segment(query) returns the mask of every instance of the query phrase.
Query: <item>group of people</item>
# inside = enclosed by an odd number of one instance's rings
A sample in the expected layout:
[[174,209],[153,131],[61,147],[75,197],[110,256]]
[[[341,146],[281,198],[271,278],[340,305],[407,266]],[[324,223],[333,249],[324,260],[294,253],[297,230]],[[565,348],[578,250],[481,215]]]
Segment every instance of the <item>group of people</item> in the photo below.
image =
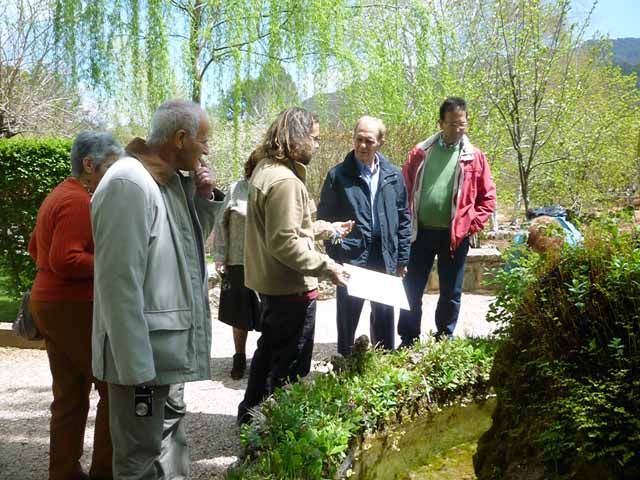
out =
[[[246,367],[245,344],[248,330],[258,327],[261,333],[250,367],[247,389],[238,410],[238,423],[250,422],[253,409],[279,386],[309,374],[313,347],[318,279],[325,278],[337,285],[338,352],[350,356],[363,301],[348,295],[345,262],[403,277],[411,310],[401,312],[398,329],[404,347],[420,337],[422,295],[436,254],[441,291],[436,314],[437,338],[452,337],[459,312],[465,258],[469,247],[469,236],[482,228],[495,208],[495,188],[486,158],[466,137],[467,107],[463,99],[451,96],[440,106],[440,131],[413,149],[401,171],[380,153],[387,132],[381,119],[364,116],[355,125],[352,151],[326,175],[317,211],[306,187],[307,166],[319,148],[320,130],[318,116],[295,106],[279,114],[245,164],[244,179],[233,185],[226,197],[218,190],[202,157],[208,154],[209,124],[205,111],[195,103],[179,100],[164,102],[153,115],[148,139],[134,138],[123,150],[110,134],[84,131],[75,138],[71,154],[72,176],[58,185],[42,204],[28,249],[38,265],[30,302],[33,316],[45,339],[53,379],[49,479],[187,479],[189,462],[183,419],[186,412],[184,382],[210,379],[211,322],[205,240],[215,228],[215,267],[222,275],[220,318],[234,326],[233,378],[240,378]],[[371,338],[385,349],[394,349],[394,313],[391,306],[372,304]],[[90,473],[83,472],[79,464],[92,384],[100,393]],[[317,239],[326,241],[326,255],[315,249]]]

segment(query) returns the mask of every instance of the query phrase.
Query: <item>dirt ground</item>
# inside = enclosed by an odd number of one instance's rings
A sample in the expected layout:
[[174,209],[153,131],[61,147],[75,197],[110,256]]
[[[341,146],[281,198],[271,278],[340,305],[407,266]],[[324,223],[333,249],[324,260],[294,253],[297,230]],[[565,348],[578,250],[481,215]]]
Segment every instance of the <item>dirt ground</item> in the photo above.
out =
[[[49,406],[52,400],[50,375],[45,351],[9,348],[0,348],[0,383],[3,387],[0,393],[0,480],[41,480],[47,478]],[[221,479],[227,467],[235,461],[240,450],[238,431],[235,422],[237,405],[242,399],[246,385],[246,378],[236,381],[229,378],[233,352],[231,328],[214,320],[211,364],[214,380],[190,383],[186,388],[188,411],[186,422],[191,451],[192,479]],[[460,317],[456,334],[462,336],[484,336],[491,332],[492,326],[484,320],[492,297],[483,295],[464,294]],[[326,300],[318,303],[315,354],[315,360],[328,359],[336,350],[335,300]],[[424,299],[423,333],[427,335],[434,327],[433,317],[438,296],[429,294]],[[84,467],[88,470],[97,396],[93,391],[89,420],[85,437]],[[357,334],[368,334],[368,305],[365,305]],[[250,356],[255,349],[258,335],[253,331],[249,336],[247,351]]]

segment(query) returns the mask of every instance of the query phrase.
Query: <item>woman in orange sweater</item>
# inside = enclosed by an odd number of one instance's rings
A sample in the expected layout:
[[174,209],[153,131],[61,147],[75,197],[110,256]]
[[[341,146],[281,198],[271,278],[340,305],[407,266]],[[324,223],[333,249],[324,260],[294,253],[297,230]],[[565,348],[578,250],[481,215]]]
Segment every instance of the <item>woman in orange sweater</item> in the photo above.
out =
[[[53,401],[51,405],[49,480],[112,479],[112,452],[109,428],[107,386],[93,378],[91,368],[91,339],[93,296],[93,244],[90,217],[90,202],[91,194],[106,171],[123,153],[122,148],[111,134],[85,131],[76,137],[71,150],[71,176],[54,188],[41,205],[29,244],[29,252],[37,264],[37,272],[32,289],[30,306],[36,325],[44,337],[52,378]],[[99,393],[90,476],[83,472],[79,461],[83,451],[83,441],[89,406],[89,393],[94,383]]]

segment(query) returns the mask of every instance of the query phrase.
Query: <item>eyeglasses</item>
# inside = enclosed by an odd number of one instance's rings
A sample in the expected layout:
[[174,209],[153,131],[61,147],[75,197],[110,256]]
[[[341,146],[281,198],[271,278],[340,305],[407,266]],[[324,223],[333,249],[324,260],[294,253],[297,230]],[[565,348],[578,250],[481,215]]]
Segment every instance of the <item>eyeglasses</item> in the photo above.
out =
[[455,123],[450,123],[446,122],[445,125],[451,128],[465,128],[469,125],[468,124],[467,122]]

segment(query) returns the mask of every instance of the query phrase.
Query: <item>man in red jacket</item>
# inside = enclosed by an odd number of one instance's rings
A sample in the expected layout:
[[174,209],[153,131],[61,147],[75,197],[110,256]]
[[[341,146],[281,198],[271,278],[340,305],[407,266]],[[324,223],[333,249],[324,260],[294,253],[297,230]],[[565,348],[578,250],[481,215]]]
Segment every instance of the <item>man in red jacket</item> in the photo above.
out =
[[403,168],[403,174],[409,197],[409,206],[412,217],[412,243],[407,273],[404,282],[411,310],[401,312],[398,325],[398,332],[402,340],[401,347],[411,345],[420,336],[422,311],[422,297],[434,259],[438,256],[438,270],[440,293],[435,315],[437,339],[452,338],[459,314],[465,262],[469,247],[469,236],[482,229],[495,208],[496,202],[495,185],[484,153],[471,144],[465,133],[468,123],[467,107],[464,99],[457,97],[448,97],[440,107],[439,116],[440,131],[412,149]]

